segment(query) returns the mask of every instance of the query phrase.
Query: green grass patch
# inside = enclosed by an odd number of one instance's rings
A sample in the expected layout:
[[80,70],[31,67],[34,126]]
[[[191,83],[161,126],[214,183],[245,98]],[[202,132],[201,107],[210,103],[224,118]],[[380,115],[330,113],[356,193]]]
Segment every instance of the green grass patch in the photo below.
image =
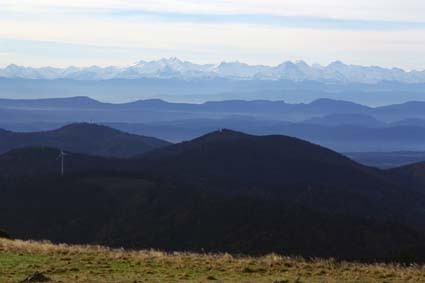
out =
[[388,264],[363,264],[319,259],[310,261],[299,258],[292,258],[275,255],[256,258],[248,257],[236,257],[226,254],[220,254],[164,253],[156,251],[136,251],[114,250],[103,247],[93,246],[78,246],[56,245],[46,242],[34,242],[0,239],[0,283],[18,282],[35,272],[40,272],[55,282],[69,283],[74,282],[204,282],[247,282],[270,283],[274,282],[287,283],[372,283],[425,282],[425,267],[417,265],[407,267]]

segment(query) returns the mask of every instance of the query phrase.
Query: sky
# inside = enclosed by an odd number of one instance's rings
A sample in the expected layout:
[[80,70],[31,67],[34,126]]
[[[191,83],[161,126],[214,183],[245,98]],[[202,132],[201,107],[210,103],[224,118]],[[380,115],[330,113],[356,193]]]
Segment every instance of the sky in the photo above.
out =
[[419,0],[146,0],[0,0],[0,66],[14,64],[37,67],[50,65],[59,67],[70,66],[109,65],[126,66],[141,60],[154,60],[164,57],[176,57],[197,63],[217,63],[223,61],[240,61],[252,64],[276,65],[287,60],[298,60],[325,65],[337,60],[352,64],[398,67],[408,70],[425,70],[425,1]]

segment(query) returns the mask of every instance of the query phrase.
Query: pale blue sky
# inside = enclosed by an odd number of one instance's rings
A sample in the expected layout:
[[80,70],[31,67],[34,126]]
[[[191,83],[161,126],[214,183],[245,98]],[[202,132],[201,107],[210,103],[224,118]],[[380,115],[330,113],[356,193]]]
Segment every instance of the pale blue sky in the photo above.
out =
[[410,69],[425,69],[425,1],[413,0],[321,0],[147,0],[76,0],[72,1],[56,0],[0,0],[0,67],[12,63],[32,66],[103,65],[128,65],[139,60],[149,60],[174,56],[200,63],[212,63],[238,60],[253,64],[278,64],[285,60],[304,60],[310,63],[326,64],[335,60],[341,60],[348,63]]

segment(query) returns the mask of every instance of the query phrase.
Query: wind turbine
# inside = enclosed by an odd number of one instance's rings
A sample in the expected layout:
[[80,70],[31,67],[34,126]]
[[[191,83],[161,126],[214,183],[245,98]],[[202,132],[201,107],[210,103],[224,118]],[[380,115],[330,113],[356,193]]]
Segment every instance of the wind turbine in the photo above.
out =
[[65,175],[64,174],[64,160],[65,156],[70,155],[70,154],[64,152],[63,149],[61,149],[59,154],[57,158],[58,159],[62,160],[61,161],[61,176]]

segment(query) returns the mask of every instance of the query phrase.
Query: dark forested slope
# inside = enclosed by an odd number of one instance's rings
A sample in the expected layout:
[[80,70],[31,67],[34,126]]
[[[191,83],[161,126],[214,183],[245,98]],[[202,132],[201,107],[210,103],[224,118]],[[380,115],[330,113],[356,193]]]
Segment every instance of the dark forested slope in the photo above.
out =
[[308,256],[330,256],[346,259],[373,260],[425,260],[424,242],[425,196],[413,186],[408,178],[360,165],[337,153],[307,142],[283,136],[253,136],[227,130],[222,130],[185,143],[164,147],[134,159],[112,159],[74,154],[66,158],[68,171],[64,178],[58,175],[57,149],[22,149],[11,152],[0,158],[0,227],[14,236],[22,238],[49,239],[60,242],[85,243],[96,243],[133,248],[156,248],[168,250],[225,251],[237,253],[260,253],[275,252]]
[[25,147],[51,147],[60,148],[69,151],[94,155],[116,157],[129,157],[149,151],[169,144],[168,142],[155,138],[135,135],[122,132],[109,127],[93,124],[82,123],[78,124],[71,124],[56,130],[43,132],[21,133],[16,133],[2,130],[0,133],[0,153],[8,152],[8,150]]

